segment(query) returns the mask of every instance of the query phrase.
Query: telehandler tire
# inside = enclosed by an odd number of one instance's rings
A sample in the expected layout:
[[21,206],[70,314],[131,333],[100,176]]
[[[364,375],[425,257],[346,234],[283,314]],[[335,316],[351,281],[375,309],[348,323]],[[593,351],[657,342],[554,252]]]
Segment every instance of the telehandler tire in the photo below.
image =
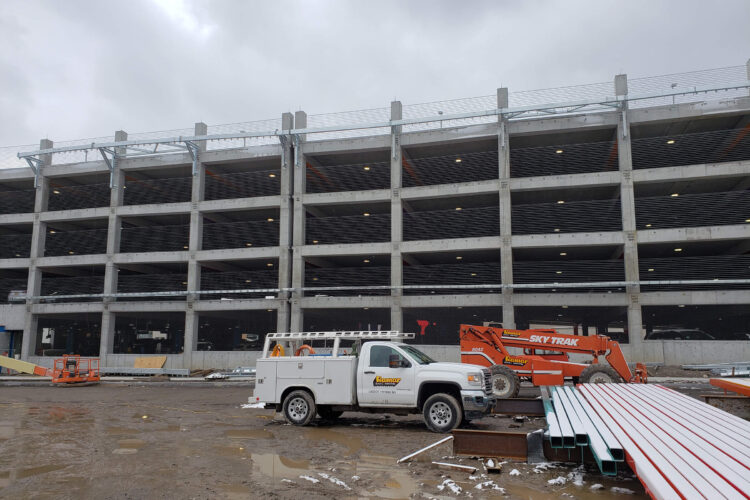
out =
[[582,371],[578,381],[581,383],[617,383],[622,382],[622,379],[612,367],[601,364],[591,364]]
[[453,396],[443,393],[437,393],[429,397],[424,404],[423,409],[423,416],[427,427],[432,431],[438,433],[447,433],[461,425],[463,417],[463,409]]
[[291,424],[301,426],[308,425],[314,418],[316,414],[316,405],[312,396],[307,391],[301,390],[296,390],[289,393],[285,398],[283,404],[283,413],[287,421]]
[[508,399],[517,397],[520,387],[520,379],[514,370],[502,365],[494,365],[490,367],[492,390],[494,396],[499,399]]

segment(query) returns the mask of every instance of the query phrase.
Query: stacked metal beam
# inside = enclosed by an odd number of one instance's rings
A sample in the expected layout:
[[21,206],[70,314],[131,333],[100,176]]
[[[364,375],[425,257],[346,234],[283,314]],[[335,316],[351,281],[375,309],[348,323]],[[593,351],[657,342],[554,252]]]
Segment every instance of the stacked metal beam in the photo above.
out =
[[621,443],[608,428],[579,392],[570,387],[549,387],[542,390],[543,401],[547,420],[550,445],[554,448],[565,448],[588,447],[603,475],[615,475],[617,471],[617,462],[623,462],[625,457]]
[[585,402],[584,411],[600,434],[604,428],[621,443],[627,463],[640,479],[649,494],[654,498],[750,498],[750,423],[692,398],[662,386],[634,384],[584,384],[578,386],[578,392],[565,387],[566,395],[573,391],[579,402]]

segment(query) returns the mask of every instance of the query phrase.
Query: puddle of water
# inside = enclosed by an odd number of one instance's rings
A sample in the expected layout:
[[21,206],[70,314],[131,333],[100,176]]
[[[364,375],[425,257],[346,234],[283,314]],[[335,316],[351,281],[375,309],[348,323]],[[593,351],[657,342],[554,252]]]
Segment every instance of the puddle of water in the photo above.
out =
[[310,472],[310,463],[306,460],[294,460],[274,454],[251,454],[251,459],[258,468],[261,474],[277,479],[296,479],[302,474],[306,474]]
[[108,427],[106,430],[107,434],[114,435],[128,435],[137,434],[140,432],[135,429],[123,427]]
[[307,428],[305,431],[305,437],[309,440],[319,440],[332,442],[340,445],[348,449],[348,454],[350,455],[358,452],[364,448],[363,440],[326,428],[317,427],[319,428]]
[[219,488],[224,492],[226,497],[230,499],[243,499],[251,498],[253,491],[250,487],[244,485],[234,484],[232,485],[219,485]]
[[225,436],[232,438],[241,438],[264,439],[272,439],[276,436],[271,432],[267,430],[263,429],[235,429],[225,431]]
[[20,479],[33,476],[55,471],[62,469],[66,467],[65,465],[45,465],[26,469],[18,470],[15,476],[16,479]]
[[409,498],[414,494],[421,492],[427,485],[425,481],[411,475],[409,470],[395,467],[396,458],[382,455],[362,455],[354,465],[353,475],[357,475],[363,480],[372,480],[383,485],[383,487],[372,489],[367,489],[368,493],[380,498],[398,499],[403,498]]
[[245,452],[245,447],[239,446],[215,446],[214,448],[220,456],[229,457],[234,457],[241,456],[245,455],[246,451]]
[[145,446],[146,442],[142,440],[138,439],[121,439],[123,440],[118,440],[119,448],[140,449]]

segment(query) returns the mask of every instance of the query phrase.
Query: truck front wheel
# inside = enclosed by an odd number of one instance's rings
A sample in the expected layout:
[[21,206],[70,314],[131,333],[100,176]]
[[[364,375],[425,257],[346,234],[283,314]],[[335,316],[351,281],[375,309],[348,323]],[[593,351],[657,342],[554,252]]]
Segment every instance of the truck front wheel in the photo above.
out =
[[450,395],[442,393],[431,395],[426,401],[423,408],[423,416],[426,424],[429,429],[434,432],[441,433],[449,432],[461,424],[463,417],[462,409],[456,399]]
[[290,424],[302,426],[309,424],[316,415],[316,406],[313,397],[307,391],[301,390],[295,390],[288,394],[284,400],[283,405],[283,412],[286,419]]

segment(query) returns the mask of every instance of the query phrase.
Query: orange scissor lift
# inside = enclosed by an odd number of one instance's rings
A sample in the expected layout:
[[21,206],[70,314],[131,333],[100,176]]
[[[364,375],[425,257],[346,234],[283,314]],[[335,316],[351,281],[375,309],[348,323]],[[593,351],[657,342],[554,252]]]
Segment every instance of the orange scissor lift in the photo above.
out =
[[63,355],[63,358],[56,358],[52,369],[47,368],[24,361],[14,359],[3,356],[0,356],[0,366],[23,373],[27,373],[35,375],[51,377],[53,383],[58,384],[81,384],[96,383],[100,381],[99,358],[85,358],[78,355]]
[[[580,383],[614,382],[647,383],[647,371],[645,365],[638,363],[633,373],[629,367],[618,343],[603,335],[582,336],[561,334],[553,329],[512,330],[499,327],[467,325],[461,324],[460,332],[461,362],[491,368],[494,395],[503,398],[512,398],[518,394],[521,378],[529,380],[536,386],[553,385],[562,385],[566,378]],[[569,354],[584,354],[593,356],[590,364],[570,362]],[[522,354],[512,354],[507,348],[522,348]],[[604,356],[607,364],[599,363],[599,356]]]

